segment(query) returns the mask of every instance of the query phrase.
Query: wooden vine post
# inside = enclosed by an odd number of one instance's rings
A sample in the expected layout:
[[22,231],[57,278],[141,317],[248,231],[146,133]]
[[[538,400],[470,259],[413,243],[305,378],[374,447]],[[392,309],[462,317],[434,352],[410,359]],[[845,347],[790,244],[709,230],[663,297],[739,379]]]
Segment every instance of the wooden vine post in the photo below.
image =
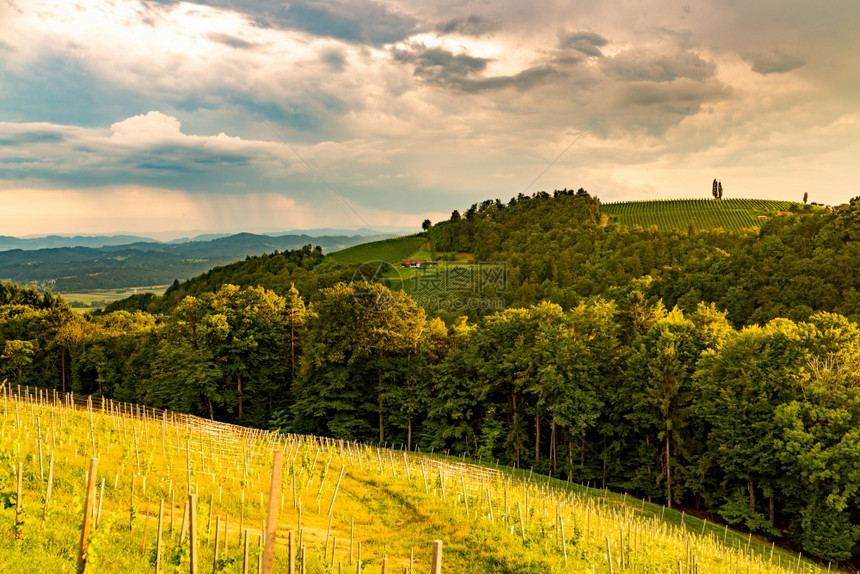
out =
[[190,560],[190,574],[198,574],[198,563],[199,559],[198,554],[197,525],[197,517],[196,494],[189,494],[188,504],[189,512],[189,522]]
[[21,531],[23,523],[22,517],[23,505],[22,495],[23,497],[22,484],[23,466],[20,461],[17,466],[17,483],[16,506],[15,533],[17,538],[21,538]]
[[159,574],[162,551],[163,522],[164,518],[164,500],[162,499],[159,505],[159,510],[157,530],[156,555],[155,562],[155,573]]
[[244,533],[243,546],[242,574],[249,574],[249,564],[248,560],[249,556],[249,532],[247,528],[242,532]]
[[95,521],[95,527],[97,528],[99,527],[102,508],[103,506],[104,489],[105,483],[105,478],[103,477],[100,484],[99,494],[98,501],[98,507],[96,512]]
[[288,551],[289,555],[288,568],[288,574],[295,574],[295,538],[294,531],[290,530],[288,533]]
[[343,475],[345,468],[345,464],[341,470],[339,476],[332,498],[329,510],[327,515],[331,518],[336,498]]
[[85,503],[84,514],[78,558],[77,568],[78,572],[84,572],[86,564],[88,541],[93,512],[95,497],[96,473],[98,462],[98,458],[91,458],[87,483],[87,490]]
[[275,549],[281,480],[283,456],[283,450],[277,449],[273,451],[273,461],[266,528],[266,534],[263,558],[263,574],[272,574],[274,563],[274,553]]
[[217,515],[216,520],[215,537],[215,541],[213,555],[213,572],[217,572],[217,566],[219,555],[220,529],[221,519],[220,515]]
[[614,574],[612,554],[611,549],[610,542],[608,537],[605,538],[607,553],[607,557],[609,569],[610,574]]
[[48,510],[52,492],[54,461],[54,453],[52,449],[50,456],[49,462],[48,481],[46,491],[45,502],[41,524],[41,528],[44,530],[47,520]]
[[435,540],[433,543],[432,553],[431,570],[431,574],[442,574],[442,552],[443,544],[442,540]]

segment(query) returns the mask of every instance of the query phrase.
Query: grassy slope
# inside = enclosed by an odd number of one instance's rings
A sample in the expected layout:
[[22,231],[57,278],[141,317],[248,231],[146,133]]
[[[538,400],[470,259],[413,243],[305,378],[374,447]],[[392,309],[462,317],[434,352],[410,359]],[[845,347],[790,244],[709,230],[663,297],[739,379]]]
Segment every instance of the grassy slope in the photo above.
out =
[[[632,498],[507,469],[468,464],[455,459],[292,436],[284,437],[172,414],[143,421],[95,404],[92,421],[86,411],[5,399],[0,426],[0,572],[74,572],[83,509],[85,475],[93,445],[88,433],[92,423],[99,460],[96,482],[106,479],[101,523],[92,533],[88,571],[153,572],[159,500],[165,501],[165,532],[163,572],[188,572],[187,542],[182,548],[178,542],[189,471],[198,502],[197,517],[201,572],[212,572],[214,525],[227,523],[227,542],[220,552],[219,572],[241,572],[240,522],[250,531],[252,567],[256,564],[258,538],[266,510],[273,444],[285,447],[285,461],[275,571],[286,571],[288,530],[298,530],[307,551],[307,574],[331,572],[332,556],[350,573],[350,535],[354,532],[353,559],[357,559],[359,541],[365,574],[377,574],[386,555],[390,572],[403,572],[414,549],[416,572],[428,572],[432,539],[445,541],[444,572],[487,573],[609,572],[605,549],[608,540],[619,573],[622,541],[629,572],[678,572],[678,560],[687,561],[689,548],[702,573],[738,570],[782,574],[776,563],[795,565],[796,558],[777,549],[770,560],[770,546],[753,538],[747,550],[747,537]],[[40,526],[48,473],[48,456],[54,450],[53,492],[46,528]],[[23,469],[23,522],[15,527],[15,470],[21,461]],[[39,435],[42,443],[42,471],[39,462]],[[565,546],[559,544],[563,527]],[[327,512],[334,498],[333,515]]]
[[763,221],[759,216],[772,217],[781,212],[790,212],[796,204],[785,201],[738,199],[724,199],[719,201],[711,199],[688,199],[686,200],[664,200],[611,203],[601,205],[602,212],[609,216],[609,223],[630,227],[638,225],[646,229],[653,225],[663,230],[679,229],[686,231],[691,222],[699,230],[719,228],[727,230],[736,230],[761,226]]
[[[420,236],[412,235],[403,237],[382,240],[359,245],[335,252],[326,255],[326,261],[356,265],[357,270],[364,265],[364,275],[373,277],[379,270],[393,289],[406,288],[409,279],[416,270],[400,268],[400,262],[404,259],[432,259],[432,253],[427,249],[428,245],[427,238]],[[378,268],[379,262],[386,262],[391,266],[384,271]]]
[[[412,235],[403,237],[381,240],[355,246],[328,254],[325,258],[342,263],[363,263],[373,261],[384,261],[394,265],[399,265],[401,260],[415,256],[416,258],[420,257],[427,240],[420,236]],[[429,257],[428,251],[423,257]]]

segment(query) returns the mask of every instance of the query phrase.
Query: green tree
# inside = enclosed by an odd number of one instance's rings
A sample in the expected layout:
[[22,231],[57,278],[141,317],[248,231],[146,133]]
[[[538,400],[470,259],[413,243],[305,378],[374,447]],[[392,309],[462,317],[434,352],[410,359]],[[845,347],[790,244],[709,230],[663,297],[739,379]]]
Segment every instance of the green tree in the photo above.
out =
[[[287,343],[288,327],[285,321],[290,315],[285,304],[285,299],[268,290],[258,287],[241,288],[231,285],[224,285],[211,297],[207,320],[210,336],[207,343],[226,379],[222,383],[221,392],[228,410],[236,409],[236,422],[260,425],[269,420],[272,411],[277,407],[276,399],[288,392],[290,365],[283,360],[283,353]],[[298,323],[300,309],[295,309],[292,319]],[[248,413],[246,402],[255,410]],[[287,385],[282,384],[286,377]]]
[[660,424],[657,439],[663,441],[667,507],[672,508],[672,493],[671,470],[672,466],[671,445],[683,443],[681,433],[687,423],[686,418],[687,410],[685,406],[689,398],[682,392],[682,383],[686,373],[686,367],[678,357],[676,336],[666,329],[660,335],[656,342],[655,354],[648,363],[648,367],[651,383],[647,390],[647,402],[658,415]]
[[407,449],[411,450],[413,446],[413,430],[416,420],[422,419],[427,410],[427,403],[432,395],[430,382],[433,376],[433,366],[438,365],[447,335],[447,329],[440,319],[431,319],[426,322],[423,329],[416,333],[417,337],[412,342],[412,349],[404,349],[399,360],[401,364],[397,370],[401,373],[399,380],[392,380],[393,384],[386,385],[383,400],[388,406],[390,424],[406,431],[405,444]]
[[[562,431],[568,437],[580,437],[600,415],[601,405],[596,391],[598,375],[597,364],[589,352],[588,333],[579,332],[570,317],[556,304],[543,303],[527,309],[511,309],[489,316],[473,337],[470,362],[476,369],[479,404],[485,405],[485,416],[492,415],[494,424],[503,415],[508,421],[504,440],[505,457],[514,464],[522,464],[527,460],[544,468],[557,470],[559,437]],[[526,455],[525,442],[533,441],[533,456]],[[548,456],[542,459],[544,451]]]
[[74,377],[76,391],[133,402],[140,401],[137,388],[143,373],[129,368],[130,363],[147,350],[145,342],[155,328],[155,317],[143,312],[119,311],[95,317],[87,323],[83,334],[85,341],[75,353],[76,372]]
[[806,343],[810,353],[801,370],[809,374],[801,381],[802,393],[793,400],[776,406],[774,417],[782,447],[778,455],[785,474],[794,478],[784,483],[781,494],[787,511],[798,515],[799,541],[805,551],[828,560],[838,561],[849,559],[860,535],[860,528],[855,519],[860,501],[860,485],[856,482],[860,472],[860,328],[836,315],[821,313],[810,319],[811,333]]
[[322,298],[311,306],[314,316],[310,319],[299,376],[292,385],[296,403],[293,408],[294,424],[297,430],[353,439],[369,440],[373,437],[371,420],[375,419],[380,442],[386,442],[385,428],[386,400],[395,386],[402,385],[407,376],[406,357],[414,353],[426,323],[424,311],[409,297],[401,292],[394,292],[382,285],[358,282],[350,284],[340,283],[331,288],[321,290]]
[[24,371],[33,363],[34,347],[32,341],[10,340],[6,340],[2,354],[0,354],[0,377],[9,378],[18,384],[24,384]]
[[807,552],[828,561],[837,561],[847,560],[852,557],[852,551],[860,537],[860,526],[852,524],[849,513],[844,510],[838,510],[831,505],[814,499],[803,509],[800,522],[801,531],[799,538],[802,548]]
[[[802,368],[808,354],[803,341],[813,333],[809,326],[783,319],[772,321],[763,327],[751,326],[731,335],[722,347],[707,351],[699,362],[695,376],[695,402],[693,409],[706,434],[705,449],[708,454],[700,462],[699,474],[716,479],[702,488],[702,494],[709,498],[711,506],[719,506],[724,517],[732,523],[743,523],[751,530],[775,525],[775,493],[785,477],[779,462],[783,444],[779,438],[775,421],[775,412],[778,406],[797,399],[807,376]],[[760,514],[758,492],[769,498],[768,517]],[[748,499],[745,507],[736,503],[741,492]]]
[[[223,400],[219,390],[219,383],[224,377],[214,357],[206,347],[194,348],[189,340],[162,340],[155,347],[148,384],[142,390],[142,399],[150,405],[212,418]],[[182,385],[177,385],[176,381],[182,381]]]
[[[431,365],[427,383],[426,419],[423,426],[421,439],[429,449],[442,450],[453,448],[455,452],[466,453],[472,445],[477,444],[481,455],[488,458],[496,453],[499,442],[507,432],[504,423],[496,413],[496,407],[487,401],[481,402],[477,370],[477,358],[474,352],[476,343],[474,339],[478,331],[477,326],[469,324],[465,317],[459,317],[451,327],[439,350],[441,355],[438,364]],[[483,422],[489,418],[493,428],[487,427],[484,434]]]
[[[648,331],[634,341],[626,366],[625,379],[625,401],[622,405],[633,428],[633,435],[648,448],[635,448],[645,453],[655,450],[659,453],[658,460],[639,469],[651,472],[651,480],[662,486],[669,506],[681,499],[686,489],[687,462],[689,462],[692,437],[690,432],[683,432],[689,423],[689,409],[692,399],[691,384],[692,373],[702,349],[703,337],[697,337],[696,325],[676,308],[651,325]],[[647,483],[648,478],[644,476],[642,482]]]

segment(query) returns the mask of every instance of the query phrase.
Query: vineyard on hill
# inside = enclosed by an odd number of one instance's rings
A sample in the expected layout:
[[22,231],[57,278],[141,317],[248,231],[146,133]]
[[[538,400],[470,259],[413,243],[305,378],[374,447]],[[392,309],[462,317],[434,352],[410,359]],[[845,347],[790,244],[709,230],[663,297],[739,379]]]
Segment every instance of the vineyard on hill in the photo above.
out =
[[[0,568],[4,572],[76,572],[80,562],[89,572],[260,572],[270,539],[274,549],[274,571],[313,574],[431,572],[459,573],[644,572],[702,573],[751,572],[771,574],[836,571],[828,565],[814,564],[747,535],[626,496],[515,470],[439,455],[376,447],[345,441],[260,431],[134,405],[4,385],[0,431]],[[436,539],[443,541],[440,563],[438,559]],[[271,475],[282,475],[279,489]],[[272,460],[283,460],[276,470]]]
[[[358,245],[328,254],[327,259],[344,263],[363,263],[374,260],[398,263],[403,259],[410,257],[427,243],[427,238],[417,235],[411,235],[402,237],[386,239]],[[429,253],[425,256],[429,258]]]
[[786,201],[743,199],[677,199],[673,200],[638,201],[601,204],[601,211],[609,216],[609,224],[630,227],[637,225],[645,229],[654,226],[661,230],[670,231],[676,229],[684,231],[689,230],[691,223],[696,230],[704,230],[720,228],[729,231],[734,231],[759,227],[769,218],[803,209],[808,210],[812,207]]

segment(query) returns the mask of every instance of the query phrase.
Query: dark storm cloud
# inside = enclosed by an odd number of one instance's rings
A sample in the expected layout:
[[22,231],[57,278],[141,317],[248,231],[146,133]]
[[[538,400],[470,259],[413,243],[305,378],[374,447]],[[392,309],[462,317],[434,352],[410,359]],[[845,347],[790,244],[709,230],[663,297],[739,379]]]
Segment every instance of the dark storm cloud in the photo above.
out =
[[542,83],[550,76],[557,72],[551,67],[536,67],[524,70],[516,74],[505,76],[494,76],[477,79],[461,79],[459,86],[461,90],[468,92],[479,92],[487,90],[494,90],[508,88],[513,88],[519,90],[528,90]]
[[497,29],[497,24],[480,16],[475,15],[471,15],[466,17],[447,20],[436,25],[435,30],[439,33],[444,35],[457,34],[479,37],[490,33]]
[[455,54],[442,48],[428,48],[422,45],[412,45],[409,50],[393,50],[393,56],[396,61],[413,66],[415,76],[433,85],[452,88],[471,93],[512,87],[521,90],[529,89],[539,83],[554,71],[551,67],[544,66],[526,69],[513,75],[497,76],[483,76],[491,60],[464,54]]
[[248,165],[252,159],[251,154],[210,150],[202,146],[171,144],[158,144],[137,151],[118,160],[118,164],[128,169],[150,172],[155,176],[159,176],[158,172],[181,173],[191,174],[204,172],[215,166],[231,167]]
[[704,60],[697,54],[690,52],[682,52],[663,55],[644,50],[626,50],[612,57],[602,59],[601,68],[609,77],[623,81],[641,81],[664,82],[670,81],[680,78],[688,78],[698,80],[703,80],[712,77],[716,71],[716,63]]
[[608,44],[608,40],[599,34],[591,32],[576,32],[563,35],[560,40],[560,48],[577,51],[585,55],[595,57],[599,57],[603,56],[602,52],[600,48]]
[[750,53],[745,53],[741,56],[752,65],[752,70],[757,73],[764,75],[776,73],[784,73],[796,69],[805,65],[805,61],[795,56],[779,51],[768,51],[770,52]]
[[55,143],[65,141],[65,135],[51,131],[35,131],[17,134],[8,134],[0,135],[0,146],[7,146],[12,147],[43,143]]
[[617,126],[621,126],[624,132],[632,133],[642,130],[655,137],[659,137],[670,127],[676,125],[684,118],[698,114],[705,105],[725,100],[730,94],[729,90],[717,80],[697,81],[689,79],[680,79],[675,81],[658,83],[650,82],[642,82],[626,84],[620,93],[612,121]]
[[485,70],[490,60],[465,54],[455,54],[442,48],[430,48],[420,46],[413,46],[411,50],[396,50],[392,53],[397,62],[413,64],[415,68],[415,74],[425,79],[434,80],[444,83],[448,79],[461,77]]
[[385,6],[371,2],[344,3],[322,2],[294,2],[275,20],[276,25],[284,25],[300,29],[318,36],[328,36],[352,42],[379,45],[403,40],[413,32],[417,22],[408,16],[390,12]]

